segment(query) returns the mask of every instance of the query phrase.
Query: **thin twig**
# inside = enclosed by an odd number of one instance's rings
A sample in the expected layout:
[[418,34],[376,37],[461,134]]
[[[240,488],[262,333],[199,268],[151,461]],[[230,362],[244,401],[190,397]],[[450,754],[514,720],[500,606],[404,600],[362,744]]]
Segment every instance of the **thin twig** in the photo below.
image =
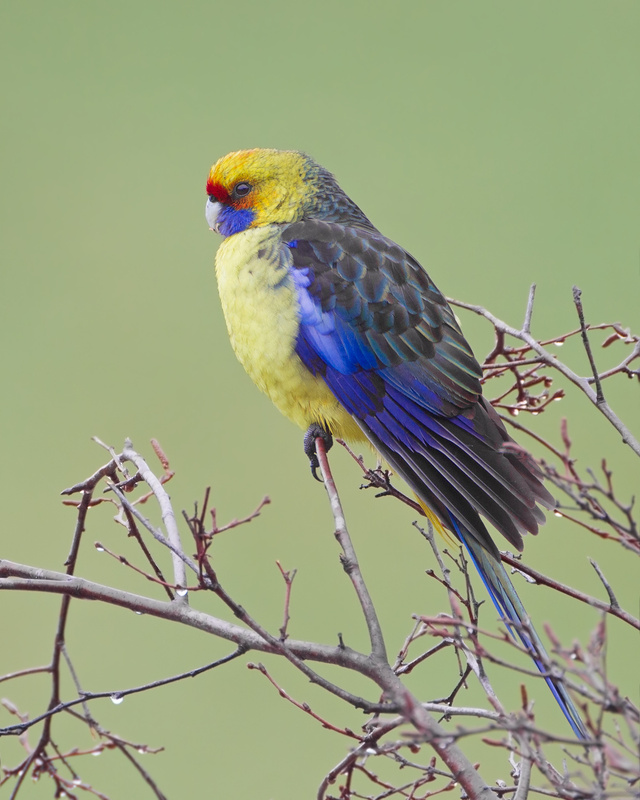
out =
[[530,288],[524,320],[522,329],[524,333],[529,334],[531,329],[531,322],[532,316],[535,297],[536,288],[536,284],[534,282]]
[[545,575],[522,563],[517,559],[505,553],[501,553],[501,559],[516,570],[523,573],[538,583],[549,587],[583,602],[592,607],[619,618],[640,631],[640,620],[636,618],[616,605],[604,602],[573,588],[552,579]]
[[575,284],[572,289],[574,303],[578,314],[583,344],[589,360],[596,388],[596,402],[598,406],[604,403],[604,396],[600,379],[597,368],[588,337],[587,328],[585,321],[583,307],[581,298],[582,292]]
[[[171,545],[174,574],[174,584],[179,587],[186,587],[187,583],[185,567],[184,554],[181,543],[179,529],[170,499],[161,482],[150,469],[142,456],[134,450],[131,441],[127,438],[122,454],[123,458],[133,462],[141,476],[150,487],[156,497],[161,510],[162,519],[167,532],[167,538]],[[179,594],[173,599],[177,602],[186,603],[188,598]]]
[[335,524],[335,535],[344,553],[342,564],[352,582],[363,612],[369,633],[372,655],[376,659],[388,664],[386,648],[382,631],[375,607],[361,572],[355,551],[347,528],[343,510],[327,457],[325,441],[319,436],[316,440],[316,451]]
[[446,299],[452,305],[469,310],[485,318],[493,324],[496,330],[503,334],[507,334],[526,343],[531,349],[535,351],[543,362],[563,374],[568,380],[579,388],[593,404],[609,421],[620,434],[624,442],[640,457],[640,443],[627,427],[613,411],[606,401],[600,401],[596,392],[591,388],[590,383],[594,378],[582,378],[548,351],[529,333],[515,328],[507,324],[481,306],[462,302],[451,298]]
[[[613,590],[596,561],[590,558],[589,560],[601,581],[609,597],[611,609],[611,613],[614,613],[614,609],[619,611],[621,609]],[[640,624],[638,626],[640,630]]]

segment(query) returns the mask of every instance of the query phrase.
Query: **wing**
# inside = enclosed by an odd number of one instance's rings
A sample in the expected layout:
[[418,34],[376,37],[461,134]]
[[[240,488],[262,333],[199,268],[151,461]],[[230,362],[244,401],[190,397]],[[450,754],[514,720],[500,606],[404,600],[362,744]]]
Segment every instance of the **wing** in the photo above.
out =
[[284,235],[292,251],[294,269],[293,275],[301,304],[302,320],[308,340],[331,367],[343,374],[375,369],[392,385],[396,384],[401,391],[413,391],[417,401],[446,416],[454,416],[475,403],[481,392],[480,382],[481,370],[446,301],[417,261],[397,245],[377,232],[323,221],[309,221],[288,226]]
[[519,637],[532,656],[578,738],[588,739],[587,731],[562,681],[549,673],[549,658],[500,560],[500,555],[480,516],[486,517],[515,547],[522,549],[522,532],[535,532],[544,518],[536,503],[551,507],[554,501],[544,488],[536,464],[509,437],[499,417],[481,395],[481,371],[447,303],[419,264],[404,250],[377,232],[319,220],[293,224],[283,230],[283,242],[292,257],[290,273],[297,291],[301,324],[295,349],[310,372],[321,376],[342,405],[351,413],[375,447],[466,547],[493,601],[512,634]]
[[295,352],[313,374],[320,375],[375,446],[449,529],[452,513],[483,548],[498,553],[479,515],[483,515],[517,548],[522,549],[522,532],[536,532],[543,515],[535,503],[553,504],[531,459],[513,444],[497,415],[481,396],[481,370],[446,301],[417,261],[399,246],[376,231],[322,221],[310,220],[283,227],[282,238],[292,257],[291,275],[297,291],[301,323]]

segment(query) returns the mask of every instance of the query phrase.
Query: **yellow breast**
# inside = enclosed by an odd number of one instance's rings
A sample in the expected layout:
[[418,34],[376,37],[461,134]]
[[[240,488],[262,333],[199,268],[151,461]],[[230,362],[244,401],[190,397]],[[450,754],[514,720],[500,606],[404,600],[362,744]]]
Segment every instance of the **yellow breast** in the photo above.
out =
[[303,429],[318,422],[335,435],[355,441],[365,438],[356,423],[340,405],[321,378],[310,373],[296,354],[295,348],[299,325],[299,313],[295,287],[289,275],[290,257],[282,245],[277,225],[249,229],[226,238],[219,247],[216,258],[216,270],[219,292],[231,342],[238,359],[257,386],[268,395],[280,411]]

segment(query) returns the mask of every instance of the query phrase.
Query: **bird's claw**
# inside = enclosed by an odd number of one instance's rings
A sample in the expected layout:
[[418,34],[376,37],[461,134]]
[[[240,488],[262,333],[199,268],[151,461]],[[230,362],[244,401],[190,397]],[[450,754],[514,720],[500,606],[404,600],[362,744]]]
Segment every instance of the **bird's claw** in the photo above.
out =
[[320,438],[324,441],[326,450],[327,451],[333,446],[333,439],[332,435],[317,423],[312,423],[305,433],[303,443],[304,451],[308,458],[312,475],[318,482],[323,482],[322,478],[318,476],[317,471],[320,466],[316,450],[316,439]]

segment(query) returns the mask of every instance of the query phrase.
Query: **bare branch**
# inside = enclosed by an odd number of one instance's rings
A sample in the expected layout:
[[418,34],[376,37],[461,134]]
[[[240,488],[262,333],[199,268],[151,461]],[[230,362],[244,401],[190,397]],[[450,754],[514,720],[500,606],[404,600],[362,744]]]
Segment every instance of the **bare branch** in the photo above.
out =
[[535,283],[530,287],[526,310],[522,330],[524,333],[529,334],[531,329],[531,322],[535,297],[536,287]]
[[[189,607],[134,594],[77,577],[7,561],[0,559],[0,591],[30,591],[51,593],[89,600],[95,600],[192,627],[235,643],[247,649],[270,653],[282,653],[283,644],[273,636],[273,643],[255,632]],[[297,659],[340,665],[367,674],[371,670],[368,656],[344,646],[332,646],[294,640],[287,640],[286,649]],[[356,707],[371,712],[400,710],[393,704],[383,704],[367,701],[342,690],[339,695]]]
[[581,296],[582,292],[577,286],[573,286],[572,290],[574,303],[578,314],[583,344],[591,367],[594,381],[596,388],[596,404],[601,405],[604,401],[604,396],[599,375],[589,340],[584,314]]
[[[126,696],[195,676],[253,650],[283,657],[317,686],[372,716],[362,729],[339,724],[294,695],[261,665],[257,666],[284,699],[334,733],[348,737],[356,745],[324,778],[317,797],[334,800],[328,788],[340,778],[340,800],[397,798],[416,800],[460,788],[471,800],[503,797],[520,800],[535,792],[561,800],[589,800],[623,795],[640,780],[640,772],[634,762],[634,727],[640,719],[640,711],[609,677],[606,659],[608,614],[640,630],[640,621],[619,607],[613,587],[593,560],[610,602],[586,595],[537,572],[506,554],[502,559],[530,579],[603,612],[587,645],[564,645],[547,625],[557,663],[546,668],[580,695],[593,742],[582,744],[537,727],[525,679],[538,674],[516,663],[523,648],[507,636],[479,625],[481,603],[475,599],[465,560],[456,549],[439,553],[428,533],[440,570],[427,570],[427,577],[446,589],[450,613],[416,614],[393,665],[389,663],[378,613],[364,581],[322,439],[315,444],[342,554],[340,560],[352,583],[368,629],[371,653],[361,653],[345,645],[340,634],[337,646],[288,638],[293,570],[287,571],[277,562],[285,587],[283,622],[274,636],[222,586],[212,555],[214,537],[257,518],[268,498],[248,515],[220,527],[207,489],[201,509],[183,517],[195,543],[195,560],[184,552],[174,509],[162,485],[174,475],[160,446],[152,444],[163,470],[158,478],[128,441],[122,454],[107,446],[111,460],[84,481],[64,491],[65,495],[81,494],[77,507],[75,530],[64,574],[0,560],[0,591],[29,591],[63,595],[51,664],[0,676],[0,682],[45,672],[52,684],[48,707],[31,719],[8,699],[2,704],[18,721],[0,730],[0,735],[19,736],[26,755],[17,768],[1,767],[0,786],[12,779],[14,799],[27,778],[46,774],[54,783],[56,796],[75,797],[74,790],[106,797],[76,776],[75,758],[109,749],[123,752],[158,800],[166,798],[136,758],[136,750],[152,752],[146,745],[134,745],[104,730],[90,715],[88,702],[106,696],[119,703]],[[521,411],[535,417],[565,392],[552,386],[554,371],[565,376],[600,409],[638,454],[637,442],[605,402],[601,383],[615,374],[640,377],[632,362],[640,357],[640,339],[617,324],[586,325],[578,289],[574,299],[581,326],[546,342],[537,342],[531,333],[536,285],[530,288],[521,331],[512,328],[483,309],[454,301],[493,322],[497,339],[485,365],[484,383],[504,375],[494,406],[505,411],[505,420],[530,435],[547,450],[551,463],[541,462],[541,469],[557,489],[563,503],[556,512],[603,540],[621,545],[629,553],[640,554],[640,541],[633,503],[615,494],[618,483],[604,459],[600,471],[584,470],[573,454],[568,425],[562,422],[557,445],[512,419]],[[136,611],[143,622],[146,615],[189,626],[236,644],[235,652],[203,667],[139,686],[111,692],[86,692],[65,645],[68,606],[72,598],[98,601]],[[169,602],[98,584],[74,575],[89,507],[110,502],[120,510],[116,519],[136,541],[151,568],[135,568],[129,556],[114,556],[169,593]],[[512,782],[498,781],[492,792],[461,748],[469,737],[481,738],[485,745],[503,749],[511,766]],[[408,690],[404,678],[426,664],[453,658],[446,666],[452,677],[444,696],[428,702]],[[101,737],[96,747],[61,750],[51,733],[56,716],[63,712]],[[484,666],[493,673],[499,666],[522,675],[521,708],[507,714]],[[546,348],[580,335],[594,375],[581,378]],[[423,509],[391,484],[391,472],[380,467],[369,470],[362,459],[349,450],[378,496],[393,496],[422,516]],[[595,329],[605,332],[604,348],[620,341],[633,349],[616,366],[598,374],[591,346]],[[212,593],[235,615],[235,624],[202,612],[183,602],[187,591]],[[334,669],[331,682],[313,668],[329,664],[371,680],[371,698],[357,696],[343,687],[344,672]],[[162,558],[173,563],[173,584],[167,581],[147,545],[149,533],[163,544]],[[476,679],[486,692],[486,708],[454,703]],[[138,511],[141,503],[149,499],[159,502],[164,528],[158,528]],[[374,768],[380,758],[404,771],[409,780],[389,780]],[[555,767],[545,751],[546,744],[564,745],[569,766]],[[68,700],[60,695],[61,672],[66,666],[76,690]],[[108,483],[109,498],[92,497],[102,480]],[[43,728],[36,747],[28,739],[37,724]],[[425,760],[414,757],[420,751],[436,754]],[[135,474],[128,474],[126,460],[135,464]],[[191,587],[186,584],[187,567],[193,574]],[[547,785],[535,785],[535,770]],[[502,656],[507,644],[515,658]],[[369,792],[359,789],[362,781],[369,783]],[[520,341],[510,345],[509,335]]]
[[385,643],[381,628],[374,605],[362,575],[346,524],[345,517],[327,457],[325,441],[319,436],[316,440],[316,450],[325,486],[334,518],[335,526],[335,535],[343,551],[342,565],[351,580],[359,600],[368,627],[373,659],[388,663]]
[[590,606],[620,619],[640,631],[640,621],[614,603],[606,603],[547,576],[522,563],[519,559],[503,552],[500,557],[504,563],[508,564],[515,570],[522,573],[532,579],[538,584],[547,586],[553,589],[576,599]]
[[[527,344],[538,356],[541,362],[555,369],[565,376],[568,380],[579,388],[593,404],[609,421],[622,437],[623,442],[629,445],[636,455],[640,456],[640,444],[627,427],[613,411],[605,400],[600,400],[596,392],[591,388],[590,383],[595,379],[581,377],[544,348],[542,344],[537,340],[526,330],[520,330],[508,325],[484,308],[477,305],[465,303],[451,298],[447,298],[448,302],[455,306],[469,310],[489,320],[501,335],[507,334]],[[632,359],[640,356],[640,339],[636,337]]]
[[[142,478],[150,487],[157,499],[161,510],[162,517],[167,533],[167,537],[172,546],[172,556],[174,572],[174,584],[179,587],[186,587],[187,583],[184,560],[182,556],[184,555],[180,539],[180,535],[175,515],[169,497],[161,483],[150,469],[142,456],[134,450],[131,441],[127,439],[122,454],[123,458],[134,463]],[[186,598],[179,595],[175,597],[176,602],[186,602]]]

